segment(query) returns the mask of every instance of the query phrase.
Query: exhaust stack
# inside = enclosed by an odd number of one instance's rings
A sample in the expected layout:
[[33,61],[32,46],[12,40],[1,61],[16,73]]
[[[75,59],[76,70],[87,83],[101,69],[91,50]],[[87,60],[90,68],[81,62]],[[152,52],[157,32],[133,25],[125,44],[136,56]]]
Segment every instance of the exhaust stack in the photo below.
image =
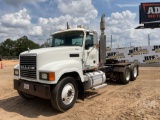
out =
[[101,18],[100,26],[101,34],[102,35],[104,35],[105,25],[105,14],[103,14]]
[[69,23],[67,21],[67,29],[70,29]]
[[101,33],[100,37],[99,46],[100,47],[99,50],[99,62],[103,65],[100,67],[103,67],[105,62],[106,62],[106,41],[105,28],[105,14],[103,14],[101,18],[100,27]]

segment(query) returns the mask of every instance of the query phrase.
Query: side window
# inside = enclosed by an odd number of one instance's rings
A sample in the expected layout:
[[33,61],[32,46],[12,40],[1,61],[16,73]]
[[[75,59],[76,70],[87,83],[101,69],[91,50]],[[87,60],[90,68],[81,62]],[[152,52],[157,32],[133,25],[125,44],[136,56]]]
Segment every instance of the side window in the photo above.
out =
[[85,49],[90,49],[88,48],[93,47],[93,35],[87,35],[86,38],[85,45]]

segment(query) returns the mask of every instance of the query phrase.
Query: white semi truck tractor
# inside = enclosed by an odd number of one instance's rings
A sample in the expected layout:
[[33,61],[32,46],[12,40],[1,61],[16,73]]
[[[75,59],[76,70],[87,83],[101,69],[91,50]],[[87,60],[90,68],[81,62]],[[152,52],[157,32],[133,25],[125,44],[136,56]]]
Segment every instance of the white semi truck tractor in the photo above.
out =
[[52,40],[51,47],[44,48],[26,51],[20,54],[19,59],[19,64],[14,67],[14,88],[22,98],[27,99],[31,99],[35,97],[35,96],[51,100],[51,103],[54,109],[61,112],[64,112],[73,107],[79,95],[79,99],[84,99],[85,90],[93,89],[95,87],[102,86],[106,85],[107,80],[113,80],[125,84],[129,83],[130,80],[134,80],[137,78],[139,69],[138,68],[138,64],[134,63],[120,63],[116,60],[106,59],[106,49],[105,22],[105,15],[102,15],[100,24],[101,34],[99,38],[96,31],[87,30],[79,26],[79,27],[72,29],[71,30],[68,26],[66,30],[58,31],[52,34]]

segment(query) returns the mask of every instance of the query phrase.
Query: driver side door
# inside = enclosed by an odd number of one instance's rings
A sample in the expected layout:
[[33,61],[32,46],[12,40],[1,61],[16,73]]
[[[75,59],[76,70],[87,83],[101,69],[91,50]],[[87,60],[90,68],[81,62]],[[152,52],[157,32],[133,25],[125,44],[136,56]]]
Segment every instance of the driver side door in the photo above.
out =
[[87,69],[93,69],[98,67],[98,61],[99,63],[98,58],[98,47],[97,49],[93,43],[93,35],[89,35],[91,34],[87,35],[86,34],[85,47],[85,57],[84,61],[85,59],[85,64],[84,68]]

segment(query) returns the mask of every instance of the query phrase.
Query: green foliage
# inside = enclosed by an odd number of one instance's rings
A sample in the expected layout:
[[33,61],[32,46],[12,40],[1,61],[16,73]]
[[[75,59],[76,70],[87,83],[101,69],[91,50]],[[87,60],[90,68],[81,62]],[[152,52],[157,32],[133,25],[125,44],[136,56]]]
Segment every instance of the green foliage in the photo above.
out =
[[10,39],[6,39],[5,41],[0,44],[0,55],[3,56],[15,56],[15,50],[14,52],[15,42],[14,41]]
[[28,48],[31,49],[36,49],[40,48],[40,45],[35,43],[27,38],[27,36],[24,36],[14,41],[10,39],[6,39],[4,42],[0,43],[0,55],[3,56],[19,56],[20,53],[27,50]]
[[40,45],[35,43],[27,38],[27,36],[24,36],[18,39],[17,40],[16,42],[15,40],[15,44],[16,48],[15,46],[16,54],[17,57],[21,52],[25,51],[29,48],[30,49],[35,49],[40,48]]

